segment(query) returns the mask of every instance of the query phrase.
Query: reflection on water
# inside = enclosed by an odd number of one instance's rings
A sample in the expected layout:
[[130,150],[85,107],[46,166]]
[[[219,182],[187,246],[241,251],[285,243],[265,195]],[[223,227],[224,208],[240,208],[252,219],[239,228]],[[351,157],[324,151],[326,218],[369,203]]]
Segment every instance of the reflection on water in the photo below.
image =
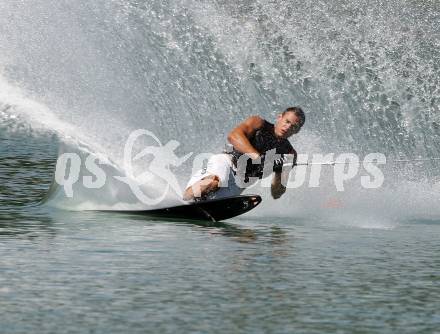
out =
[[20,219],[20,216],[16,216],[12,219],[7,219],[7,217],[3,217],[0,221],[0,240],[4,239],[8,239],[14,237],[18,237],[22,238],[25,237],[29,239],[39,238],[43,236],[47,238],[48,237],[55,237],[56,230],[49,220],[41,221],[34,218],[28,220],[24,219]]

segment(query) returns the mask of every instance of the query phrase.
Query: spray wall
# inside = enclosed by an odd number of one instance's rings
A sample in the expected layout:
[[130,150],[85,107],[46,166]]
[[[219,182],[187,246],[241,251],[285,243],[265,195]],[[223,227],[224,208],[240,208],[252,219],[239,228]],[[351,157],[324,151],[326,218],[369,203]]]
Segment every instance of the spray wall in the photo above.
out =
[[[164,144],[174,139],[181,143],[176,152],[180,157],[190,152],[217,152],[222,148],[227,132],[239,121],[255,113],[270,120],[286,106],[299,105],[308,113],[305,129],[291,141],[300,153],[354,152],[362,156],[371,152],[382,152],[389,158],[439,157],[440,140],[439,79],[440,55],[440,7],[436,1],[372,1],[366,5],[359,1],[220,1],[205,3],[197,1],[37,1],[31,3],[3,1],[0,6],[0,125],[2,132],[39,131],[55,133],[68,149],[105,154],[112,162],[113,168],[123,170],[123,148],[129,134],[140,128],[151,130]],[[389,167],[386,200],[399,202],[396,212],[413,200],[408,198],[414,196],[432,212],[437,203],[438,163],[432,162],[409,166]],[[336,190],[324,185],[320,189],[296,191],[283,201],[293,201],[306,208],[312,197],[315,208]],[[191,163],[186,163],[175,171],[182,186],[191,171]],[[355,185],[347,194],[337,194],[342,202],[349,202],[361,192]],[[354,211],[367,210],[363,204],[372,192],[357,200]],[[384,200],[376,191],[372,207],[380,207]],[[153,193],[162,186],[156,183],[151,188]],[[110,195],[107,203],[116,198]]]

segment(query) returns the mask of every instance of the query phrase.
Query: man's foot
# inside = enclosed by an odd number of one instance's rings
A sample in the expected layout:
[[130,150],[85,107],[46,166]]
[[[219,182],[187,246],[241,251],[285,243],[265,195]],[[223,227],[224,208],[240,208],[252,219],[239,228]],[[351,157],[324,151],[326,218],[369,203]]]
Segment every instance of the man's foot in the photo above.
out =
[[186,201],[201,201],[206,200],[208,196],[214,193],[219,189],[219,185],[220,181],[217,175],[211,175],[204,178],[186,189],[183,195],[183,199]]

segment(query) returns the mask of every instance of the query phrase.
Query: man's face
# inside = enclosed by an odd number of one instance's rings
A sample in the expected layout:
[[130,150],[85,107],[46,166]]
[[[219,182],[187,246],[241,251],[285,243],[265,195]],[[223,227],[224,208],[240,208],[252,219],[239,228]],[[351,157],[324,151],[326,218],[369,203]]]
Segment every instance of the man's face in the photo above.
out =
[[293,112],[285,112],[284,115],[279,115],[275,124],[274,130],[277,137],[283,138],[287,138],[296,133],[300,130],[300,118]]

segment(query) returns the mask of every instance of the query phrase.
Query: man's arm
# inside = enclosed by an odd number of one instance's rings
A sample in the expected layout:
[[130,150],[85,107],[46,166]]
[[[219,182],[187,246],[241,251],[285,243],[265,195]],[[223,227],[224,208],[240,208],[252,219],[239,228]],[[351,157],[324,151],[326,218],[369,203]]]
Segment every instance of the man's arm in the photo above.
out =
[[272,177],[271,190],[271,194],[274,199],[278,199],[279,198],[285,193],[286,189],[286,187],[282,184],[281,180],[283,176],[281,175],[284,173],[280,172],[275,172],[273,178]]
[[242,153],[248,153],[251,158],[255,158],[259,157],[260,153],[252,146],[249,140],[255,133],[259,129],[264,125],[264,121],[261,117],[257,116],[251,116],[241,123],[236,127],[229,133],[227,138],[229,142],[233,145],[235,149]]
[[274,172],[274,175],[272,179],[271,186],[271,194],[274,199],[278,199],[279,198],[285,193],[286,189],[287,188],[283,185],[288,183],[287,182],[290,172],[293,168],[297,160],[297,152],[292,148],[291,147],[291,151],[288,153],[293,156],[292,162],[293,164],[292,169],[281,171]]

